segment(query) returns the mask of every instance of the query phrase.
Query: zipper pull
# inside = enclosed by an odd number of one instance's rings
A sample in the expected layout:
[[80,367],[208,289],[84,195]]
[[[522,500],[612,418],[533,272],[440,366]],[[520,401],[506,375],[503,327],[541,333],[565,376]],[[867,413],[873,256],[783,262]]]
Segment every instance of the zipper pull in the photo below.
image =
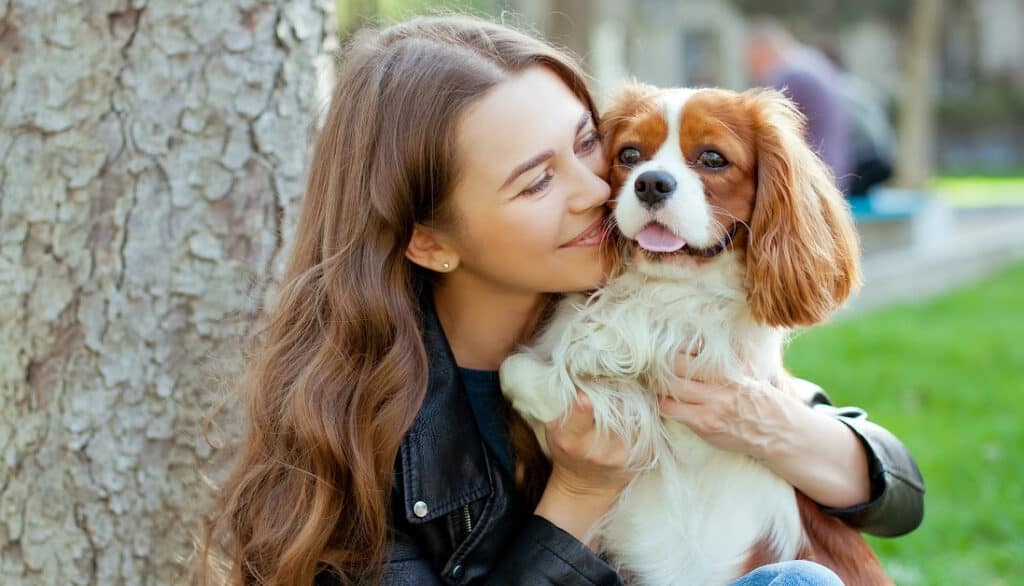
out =
[[462,510],[463,516],[464,525],[466,530],[467,535],[471,533],[473,528],[469,504],[463,506]]

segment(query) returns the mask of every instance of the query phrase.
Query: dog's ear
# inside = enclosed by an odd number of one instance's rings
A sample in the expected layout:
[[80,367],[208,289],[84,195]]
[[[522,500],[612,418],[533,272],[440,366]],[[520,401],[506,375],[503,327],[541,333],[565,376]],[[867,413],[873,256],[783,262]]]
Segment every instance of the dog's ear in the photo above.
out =
[[[600,117],[599,127],[609,171],[609,175],[605,178],[611,185],[613,197],[607,204],[609,209],[614,210],[616,203],[614,196],[619,187],[613,179],[613,175],[610,171],[616,155],[613,151],[615,138],[623,123],[636,116],[651,105],[649,98],[660,89],[654,86],[634,81],[624,85],[611,94],[606,101],[607,105]],[[612,278],[621,273],[625,266],[625,261],[632,255],[632,242],[621,235],[617,228],[613,228],[603,243],[603,250],[606,261],[607,278]]]
[[600,117],[600,131],[604,139],[605,147],[609,146],[621,123],[635,116],[644,108],[649,106],[647,98],[659,91],[657,87],[639,82],[633,81],[624,85],[611,94],[606,101],[606,105]]
[[744,94],[750,105],[757,135],[757,189],[748,245],[746,283],[748,301],[755,319],[768,325],[782,327],[813,324],[825,320],[859,285],[859,240],[847,203],[837,187],[830,169],[810,148],[804,138],[804,118],[790,100],[776,90],[751,90]]

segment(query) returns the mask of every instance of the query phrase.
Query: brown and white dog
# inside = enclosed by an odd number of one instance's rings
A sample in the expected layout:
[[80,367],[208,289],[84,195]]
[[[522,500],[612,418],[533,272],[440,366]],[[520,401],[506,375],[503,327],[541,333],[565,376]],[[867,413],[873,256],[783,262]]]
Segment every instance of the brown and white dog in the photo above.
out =
[[500,369],[503,391],[545,445],[544,423],[568,414],[579,388],[592,402],[598,430],[630,439],[630,464],[642,469],[595,531],[603,552],[633,582],[647,585],[724,584],[760,565],[781,560],[812,559],[834,569],[848,585],[890,584],[869,546],[857,532],[824,513],[791,486],[752,458],[710,446],[682,424],[659,417],[657,394],[669,393],[675,353],[686,349],[696,356],[691,372],[733,380],[778,381],[783,374],[783,344],[791,328],[824,321],[859,283],[859,244],[850,213],[827,167],[805,144],[803,118],[785,96],[773,90],[660,89],[635,83],[618,94],[601,122],[610,158],[615,221],[625,242],[618,272],[593,295],[567,295],[534,345],[509,357]]

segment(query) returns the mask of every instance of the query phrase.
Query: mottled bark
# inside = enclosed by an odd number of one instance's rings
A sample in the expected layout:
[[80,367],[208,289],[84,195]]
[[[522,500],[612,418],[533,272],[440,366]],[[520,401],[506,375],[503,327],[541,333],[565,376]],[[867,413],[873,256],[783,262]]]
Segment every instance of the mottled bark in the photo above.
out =
[[222,390],[217,376],[232,374],[244,336],[278,270],[301,192],[316,91],[315,63],[327,37],[331,0],[0,0],[0,584],[159,584],[179,582],[204,489],[198,472],[212,457],[200,434],[200,421]]

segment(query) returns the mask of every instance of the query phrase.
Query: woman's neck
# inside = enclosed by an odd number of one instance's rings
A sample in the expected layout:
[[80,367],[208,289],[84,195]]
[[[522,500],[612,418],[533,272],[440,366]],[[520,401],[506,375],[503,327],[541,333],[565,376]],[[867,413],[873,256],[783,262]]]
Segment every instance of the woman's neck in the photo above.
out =
[[458,366],[483,370],[497,370],[503,360],[528,338],[540,319],[546,300],[544,295],[502,292],[485,286],[470,286],[466,283],[455,284],[442,282],[434,288],[434,300],[439,319]]

